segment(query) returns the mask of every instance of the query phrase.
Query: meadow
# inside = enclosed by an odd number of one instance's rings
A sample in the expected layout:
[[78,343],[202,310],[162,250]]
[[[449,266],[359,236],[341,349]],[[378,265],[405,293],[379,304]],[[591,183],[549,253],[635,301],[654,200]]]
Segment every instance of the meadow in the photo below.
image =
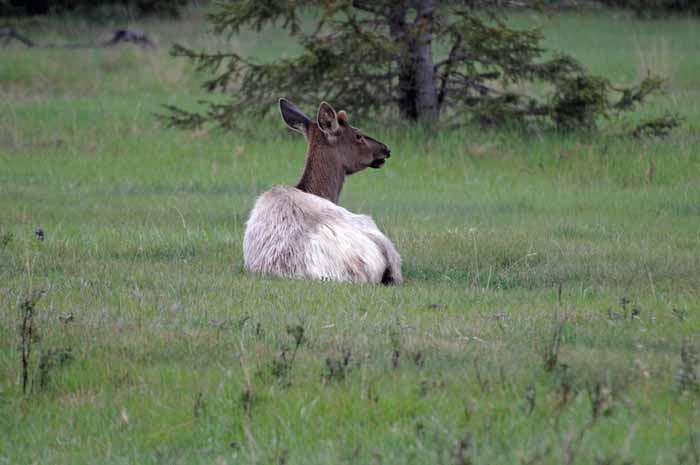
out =
[[[361,173],[347,180],[339,203],[353,211],[370,214],[402,253],[405,285],[393,288],[261,278],[243,272],[241,243],[246,218],[256,196],[274,184],[294,184],[301,170],[306,143],[275,117],[261,121],[253,134],[164,129],[154,116],[165,104],[194,105],[203,95],[191,65],[167,55],[174,40],[193,46],[230,48],[265,58],[295,51],[280,31],[266,31],[264,41],[251,32],[226,40],[209,35],[200,11],[181,21],[143,20],[131,24],[153,35],[160,45],[152,51],[129,46],[96,50],[28,49],[16,44],[0,50],[0,464],[193,464],[197,463],[358,464],[700,464],[700,149],[700,31],[697,20],[678,17],[647,22],[614,12],[571,12],[555,15],[519,14],[513,22],[543,26],[547,46],[573,54],[593,70],[628,84],[651,72],[668,77],[666,91],[632,119],[678,111],[686,120],[667,140],[633,139],[614,121],[600,134],[531,134],[470,128],[437,133],[398,124],[352,121],[393,149],[386,167]],[[22,23],[22,32],[43,43],[95,40],[109,36],[112,26],[62,18]],[[26,393],[22,386],[21,348],[29,348]],[[20,326],[30,312],[33,333],[22,340]]]

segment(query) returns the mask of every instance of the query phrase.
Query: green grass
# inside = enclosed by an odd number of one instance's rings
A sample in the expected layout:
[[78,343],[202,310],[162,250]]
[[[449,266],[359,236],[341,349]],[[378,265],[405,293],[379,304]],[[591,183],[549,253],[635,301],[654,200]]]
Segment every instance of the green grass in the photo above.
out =
[[[549,19],[521,14],[516,23],[543,25],[548,44],[575,55],[594,70],[625,84],[642,77],[649,66],[669,76],[668,93],[652,102],[643,116],[674,110],[686,116],[685,125],[666,142],[640,141],[611,135],[543,136],[469,130],[432,135],[413,128],[365,123],[367,131],[392,147],[393,156],[384,169],[364,172],[348,180],[340,203],[354,211],[370,214],[395,243],[404,260],[405,285],[393,288],[265,279],[242,272],[241,244],[245,220],[256,195],[276,183],[294,183],[303,164],[304,141],[285,130],[279,121],[263,121],[257,135],[179,132],[160,128],[153,116],[164,103],[190,104],[202,96],[190,66],[166,55],[171,40],[212,47],[228,45],[205,34],[201,14],[184,23],[148,22],[136,25],[156,35],[161,45],[157,50],[29,50],[11,46],[0,54],[0,239],[0,328],[0,463],[288,463],[292,464],[371,463],[511,464],[516,463],[692,463],[700,446],[700,396],[678,389],[683,339],[698,337],[700,322],[700,163],[697,23],[686,18],[647,22],[604,14],[572,13]],[[19,305],[32,288],[46,291],[36,306],[32,390],[22,394],[18,345]],[[52,42],[104,36],[109,30],[66,19],[27,27],[30,36]],[[276,31],[267,46],[255,46],[253,33],[232,39],[231,47],[270,58],[285,39]],[[49,381],[40,386],[39,358],[50,350],[69,350],[72,361],[43,370]],[[546,371],[544,353],[565,318],[556,369]],[[291,363],[295,342],[287,329],[303,326],[304,339]],[[43,243],[34,234],[39,226],[46,232]]]

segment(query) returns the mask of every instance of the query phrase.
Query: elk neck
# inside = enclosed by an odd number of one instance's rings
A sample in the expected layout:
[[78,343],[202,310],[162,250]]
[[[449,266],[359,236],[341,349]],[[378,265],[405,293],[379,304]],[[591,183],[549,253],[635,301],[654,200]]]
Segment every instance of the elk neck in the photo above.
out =
[[302,174],[296,188],[308,193],[322,197],[332,202],[337,204],[340,193],[342,189],[346,174],[345,170],[333,152],[334,148],[325,144],[320,144],[314,141],[310,137],[309,145]]

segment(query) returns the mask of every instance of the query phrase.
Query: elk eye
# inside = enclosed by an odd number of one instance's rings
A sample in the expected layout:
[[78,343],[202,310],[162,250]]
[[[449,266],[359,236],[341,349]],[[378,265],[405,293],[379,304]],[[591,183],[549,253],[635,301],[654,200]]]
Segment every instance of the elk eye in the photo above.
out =
[[357,141],[361,141],[363,139],[362,135],[358,134],[356,134],[356,139]]

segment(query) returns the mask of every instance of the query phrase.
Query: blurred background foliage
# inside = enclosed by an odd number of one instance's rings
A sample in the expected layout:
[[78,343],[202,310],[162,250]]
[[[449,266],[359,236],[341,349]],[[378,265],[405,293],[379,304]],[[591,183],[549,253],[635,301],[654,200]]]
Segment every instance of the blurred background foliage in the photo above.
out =
[[184,7],[188,5],[189,0],[29,0],[25,1],[19,0],[0,0],[0,16],[27,16],[57,14],[69,13],[81,15],[93,19],[100,19],[112,15],[125,15],[131,17],[146,15],[154,15],[172,17],[178,17]]
[[[70,12],[77,12],[81,14],[93,14],[97,11],[114,10],[126,11],[134,15],[151,15],[178,16],[191,1],[185,0],[26,0],[0,0],[0,16],[19,15],[41,15]],[[672,14],[689,14],[696,15],[700,14],[700,3],[696,0],[590,0],[586,1],[568,0],[464,0],[448,2],[478,7],[507,7],[540,6],[556,8],[563,8],[597,6],[606,6],[633,10],[643,17],[654,17]],[[206,0],[198,0],[198,4],[211,3]]]

